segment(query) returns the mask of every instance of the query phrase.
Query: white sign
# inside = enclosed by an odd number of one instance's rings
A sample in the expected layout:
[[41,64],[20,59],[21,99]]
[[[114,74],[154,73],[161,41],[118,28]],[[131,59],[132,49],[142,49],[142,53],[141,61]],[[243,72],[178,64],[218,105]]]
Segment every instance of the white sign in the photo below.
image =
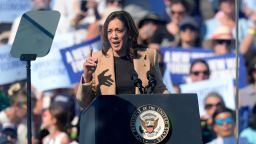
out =
[[217,59],[219,58],[214,59],[214,58],[208,60],[207,62],[209,65],[211,72],[211,78],[214,79],[218,78],[223,77],[231,76],[233,78],[231,79],[236,79],[236,58],[234,57],[230,57],[232,58],[221,58]]
[[11,57],[10,55],[10,51],[11,47],[10,45],[4,45],[0,46],[0,85],[8,84],[19,80],[23,80],[26,79],[26,68],[25,63],[20,61],[19,59]]
[[232,109],[235,109],[235,100],[233,84],[232,78],[228,77],[227,78],[219,79],[206,80],[198,82],[188,84],[184,84],[180,85],[181,91],[181,93],[197,93],[198,99],[199,109],[201,117],[204,113],[204,98],[211,92],[216,92],[220,94],[222,96],[226,106]]
[[37,58],[36,61],[32,62],[31,73],[31,79],[32,85],[38,89],[38,90],[43,91],[59,88],[65,88],[70,87],[72,86],[69,80],[68,74],[66,69],[63,63],[60,52],[60,48],[61,49],[74,44],[72,33],[67,35],[62,35],[54,38],[53,44],[49,54],[44,57],[40,58]]
[[31,0],[1,0],[0,3],[0,22],[11,23],[19,16],[20,16],[24,13],[31,9]]

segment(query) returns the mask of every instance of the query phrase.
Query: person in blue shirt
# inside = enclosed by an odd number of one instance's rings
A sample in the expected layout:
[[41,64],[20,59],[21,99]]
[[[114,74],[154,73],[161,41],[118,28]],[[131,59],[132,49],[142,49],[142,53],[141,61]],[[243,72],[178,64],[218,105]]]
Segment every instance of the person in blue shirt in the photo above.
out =
[[248,125],[249,127],[243,130],[241,133],[240,137],[245,139],[247,140],[249,144],[256,144],[256,102],[253,108],[250,117],[249,115]]
[[[215,111],[212,117],[213,119],[213,129],[217,136],[218,137],[214,139],[210,142],[206,144],[236,144],[235,129],[235,114],[233,110],[223,107],[225,108],[220,108]],[[248,144],[248,142],[244,139],[240,138],[239,141],[240,144]]]

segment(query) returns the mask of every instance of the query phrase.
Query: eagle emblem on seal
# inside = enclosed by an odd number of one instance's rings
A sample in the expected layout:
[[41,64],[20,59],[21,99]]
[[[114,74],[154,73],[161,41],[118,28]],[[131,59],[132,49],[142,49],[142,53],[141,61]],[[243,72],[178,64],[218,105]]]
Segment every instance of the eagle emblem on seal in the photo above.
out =
[[150,118],[145,118],[147,119],[140,118],[141,125],[144,130],[145,133],[150,133],[154,132],[155,128],[157,127],[159,118],[154,118],[156,117],[152,115]]
[[171,124],[167,114],[165,112],[161,107],[154,105],[147,104],[139,107],[134,112],[131,118],[130,123],[131,132],[137,140],[143,143],[152,143],[156,144],[159,143],[164,140],[167,136],[171,128]]

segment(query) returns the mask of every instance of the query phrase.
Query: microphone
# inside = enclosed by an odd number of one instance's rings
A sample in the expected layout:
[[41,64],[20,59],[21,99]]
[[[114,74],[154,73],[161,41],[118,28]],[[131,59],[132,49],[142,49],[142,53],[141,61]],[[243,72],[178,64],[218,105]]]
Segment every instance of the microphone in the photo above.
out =
[[149,70],[147,73],[148,84],[146,88],[147,88],[147,93],[149,94],[153,92],[155,87],[157,83],[156,79],[155,81],[155,77]]
[[144,93],[143,90],[142,82],[138,77],[137,73],[134,71],[132,71],[131,75],[131,79],[133,82],[134,86],[139,88],[140,94],[143,94]]

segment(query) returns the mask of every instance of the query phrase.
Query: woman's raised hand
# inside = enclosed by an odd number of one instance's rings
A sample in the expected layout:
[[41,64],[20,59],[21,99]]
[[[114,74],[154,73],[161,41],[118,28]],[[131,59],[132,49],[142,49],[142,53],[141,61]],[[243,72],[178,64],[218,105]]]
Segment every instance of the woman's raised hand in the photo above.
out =
[[93,58],[92,55],[92,48],[90,51],[90,55],[88,57],[85,61],[83,65],[84,72],[83,74],[84,80],[86,83],[90,81],[91,81],[92,77],[92,75],[94,72],[97,66],[97,62],[98,62],[97,58]]

